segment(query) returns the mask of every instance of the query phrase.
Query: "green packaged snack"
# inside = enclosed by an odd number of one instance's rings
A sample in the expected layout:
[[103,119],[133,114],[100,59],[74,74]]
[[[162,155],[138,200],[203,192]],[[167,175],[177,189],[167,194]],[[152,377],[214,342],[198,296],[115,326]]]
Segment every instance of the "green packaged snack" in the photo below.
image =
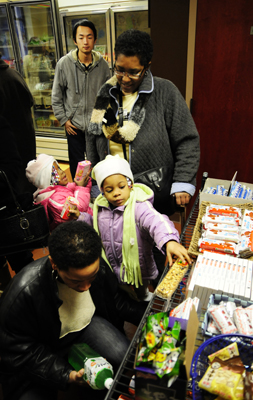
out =
[[146,330],[146,342],[147,346],[149,349],[153,349],[155,347],[159,347],[163,341],[163,337],[165,333],[168,326],[169,319],[167,313],[163,312],[155,314],[154,314],[147,317]]

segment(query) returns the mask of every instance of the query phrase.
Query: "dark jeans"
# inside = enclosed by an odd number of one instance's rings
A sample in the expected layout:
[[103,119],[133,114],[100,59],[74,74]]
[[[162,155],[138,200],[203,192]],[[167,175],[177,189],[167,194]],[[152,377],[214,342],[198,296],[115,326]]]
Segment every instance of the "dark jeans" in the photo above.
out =
[[[66,358],[67,358],[68,352],[72,344],[79,343],[86,343],[98,353],[109,361],[112,365],[115,374],[121,363],[127,351],[130,342],[127,337],[106,320],[98,316],[94,316],[90,324],[80,332],[67,334],[68,335],[60,340],[59,350],[57,354]],[[57,400],[57,389],[49,387],[41,386],[36,383],[25,392],[18,400]],[[105,390],[98,393],[92,389],[83,387],[84,396],[85,400],[93,400],[97,398],[103,399],[106,394]]]
[[71,135],[67,134],[69,160],[70,170],[73,179],[74,179],[77,166],[77,165],[79,161],[83,161],[85,158],[86,146],[85,135],[85,131],[73,128],[77,134],[78,135]]

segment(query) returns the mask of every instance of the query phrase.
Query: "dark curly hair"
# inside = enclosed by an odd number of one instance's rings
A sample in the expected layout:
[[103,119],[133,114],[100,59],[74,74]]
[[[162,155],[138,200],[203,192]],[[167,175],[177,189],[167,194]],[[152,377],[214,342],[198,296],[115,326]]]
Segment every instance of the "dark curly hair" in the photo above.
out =
[[97,31],[94,24],[90,20],[86,19],[79,20],[81,21],[76,22],[73,28],[73,38],[75,42],[76,40],[76,35],[77,29],[79,26],[83,26],[88,27],[93,31],[95,41],[97,38]]
[[48,244],[50,256],[51,256],[54,262],[60,270],[66,271],[70,268],[82,269],[83,268],[89,266],[95,262],[101,255],[102,246],[100,238],[94,229],[85,222],[77,221],[69,221],[71,222],[66,222],[59,225],[53,230],[49,238]]
[[133,56],[137,56],[139,59],[141,65],[147,68],[152,58],[153,52],[153,46],[151,38],[149,34],[145,32],[137,30],[132,29],[124,32],[117,38],[115,45],[115,60],[121,54],[122,54],[128,57]]

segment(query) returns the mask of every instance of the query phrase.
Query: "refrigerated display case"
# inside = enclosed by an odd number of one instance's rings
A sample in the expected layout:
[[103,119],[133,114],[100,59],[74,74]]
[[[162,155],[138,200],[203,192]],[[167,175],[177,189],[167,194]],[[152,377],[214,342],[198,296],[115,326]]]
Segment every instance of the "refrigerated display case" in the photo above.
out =
[[149,33],[148,12],[148,0],[141,0],[139,1],[119,2],[99,4],[95,4],[91,6],[78,4],[78,2],[73,2],[66,7],[66,2],[65,0],[61,8],[61,1],[59,1],[59,9],[62,34],[64,54],[75,48],[72,36],[72,30],[75,22],[81,19],[86,18],[90,19],[95,25],[97,30],[98,36],[94,49],[100,52],[108,63],[111,70],[113,70],[114,57],[113,56],[113,51],[117,37],[124,31],[130,29],[138,29]]
[[14,1],[0,4],[0,50],[3,54],[2,59],[6,61],[11,67],[16,69],[24,78],[34,98],[34,106],[32,112],[36,135],[37,149],[37,153],[45,152],[54,156],[58,159],[67,160],[67,142],[64,129],[54,116],[52,108],[51,98],[51,94],[56,62],[63,54],[59,25],[59,21],[58,4],[57,0],[35,1],[21,1],[18,2]]

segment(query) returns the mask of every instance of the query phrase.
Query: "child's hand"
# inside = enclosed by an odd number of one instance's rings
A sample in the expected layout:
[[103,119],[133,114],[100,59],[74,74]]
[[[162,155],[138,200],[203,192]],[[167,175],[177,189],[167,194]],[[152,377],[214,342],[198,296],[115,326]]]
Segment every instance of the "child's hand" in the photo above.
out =
[[77,186],[81,186],[85,187],[87,184],[89,180],[90,176],[91,169],[90,169],[85,176],[81,179],[77,181],[75,178],[74,181],[75,182]]
[[72,206],[74,207],[70,209],[68,215],[70,220],[74,220],[72,219],[77,220],[79,218],[80,214],[80,212],[76,205],[74,206]]
[[188,254],[187,250],[180,244],[175,241],[170,241],[166,243],[166,253],[168,260],[169,265],[172,266],[173,262],[172,257],[173,254],[180,258],[182,262],[185,262],[185,260],[190,264],[192,263],[191,259]]

